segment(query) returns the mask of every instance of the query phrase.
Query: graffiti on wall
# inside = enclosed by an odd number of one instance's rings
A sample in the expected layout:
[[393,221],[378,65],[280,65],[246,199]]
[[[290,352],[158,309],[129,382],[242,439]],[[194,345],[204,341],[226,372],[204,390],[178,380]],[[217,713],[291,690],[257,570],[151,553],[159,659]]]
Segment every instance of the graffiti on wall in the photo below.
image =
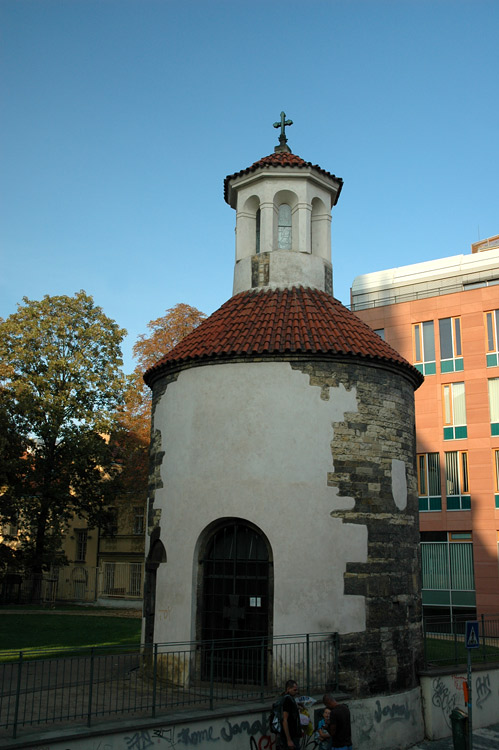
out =
[[[205,724],[193,721],[191,725],[173,725],[154,728],[130,729],[129,733],[117,735],[110,745],[106,739],[94,740],[92,746],[86,745],[87,750],[150,750],[154,748],[165,750],[188,750],[201,748],[221,750],[228,744],[249,750],[276,750],[276,737],[270,732],[266,713],[262,713],[256,718],[252,716],[238,720],[226,718]],[[404,697],[397,702],[373,698],[367,705],[352,707],[352,717],[355,728],[356,744],[369,746],[377,735],[390,734],[391,726],[405,724],[411,727],[416,726],[420,718],[417,705]],[[456,679],[448,688],[442,678],[436,677],[433,683],[433,705],[439,707],[446,718],[458,701],[459,690],[462,696],[462,678]],[[490,677],[487,673],[476,678],[476,703],[482,705],[491,697]],[[303,737],[300,750],[317,750],[318,742],[311,728],[311,734]],[[322,717],[322,708],[313,711],[312,726]],[[36,750],[56,750],[55,746],[47,746]]]
[[396,723],[408,723],[412,726],[417,725],[417,714],[415,708],[411,708],[407,699],[402,703],[394,703],[382,705],[380,700],[376,700],[373,710],[364,711],[356,713],[354,719],[357,742],[368,744],[374,734],[378,734],[383,731],[388,727]]
[[127,750],[146,750],[154,744],[150,736],[150,732],[146,730],[144,731],[139,731],[129,736],[125,736],[125,743]]
[[485,702],[489,699],[492,694],[492,691],[490,685],[490,674],[486,673],[488,674],[481,675],[476,678],[475,686],[476,696],[476,704],[478,708],[482,709]]
[[[440,710],[447,726],[451,728],[450,714],[458,704],[465,705],[463,686],[466,682],[466,677],[454,675],[453,680],[454,688],[447,686],[441,677],[435,677],[432,683],[432,704]],[[490,673],[482,673],[475,677],[473,688],[474,692],[472,699],[478,708],[483,710],[484,705],[492,695]]]
[[[232,742],[234,738],[243,735],[248,735],[250,742],[250,748],[254,747],[258,750],[273,750],[275,746],[275,741],[271,736],[266,734],[267,728],[266,718],[251,721],[243,720],[239,722],[231,722],[228,718],[219,731],[211,725],[202,729],[196,729],[192,730],[188,727],[177,727],[159,728],[152,731],[153,737],[160,739],[165,750],[181,745],[190,747],[203,746],[207,743]],[[146,746],[133,745],[126,750],[146,750]]]
[[[432,705],[440,710],[447,726],[451,728],[450,719],[450,715],[452,711],[456,706],[459,699],[458,692],[454,691],[447,687],[443,679],[439,676],[434,678],[432,685]],[[454,682],[456,685],[456,680],[454,677]],[[462,691],[462,681],[460,688]]]
[[392,724],[398,722],[408,722],[415,726],[416,723],[416,714],[414,709],[410,708],[407,700],[401,704],[392,703],[391,705],[386,705],[382,708],[380,701],[376,699],[376,707],[374,713],[374,719],[377,724],[383,722],[386,724]]

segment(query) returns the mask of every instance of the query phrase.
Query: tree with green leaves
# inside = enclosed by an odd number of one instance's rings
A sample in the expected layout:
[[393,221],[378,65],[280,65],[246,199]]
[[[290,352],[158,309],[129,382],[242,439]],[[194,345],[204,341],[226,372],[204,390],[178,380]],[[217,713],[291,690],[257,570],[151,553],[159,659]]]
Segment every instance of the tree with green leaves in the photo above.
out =
[[144,383],[143,378],[144,372],[157,362],[177,345],[183,338],[194,330],[206,317],[205,313],[185,303],[178,303],[173,307],[166,310],[164,315],[147,323],[149,333],[139,335],[133,347],[133,354],[137,361],[137,365],[132,376],[131,385],[126,397],[127,426],[143,436],[149,441],[151,406],[151,391]]
[[125,404],[118,414],[119,429],[112,435],[121,464],[120,487],[117,496],[117,503],[120,514],[131,512],[133,504],[146,503],[148,486],[150,429],[151,417],[151,391],[143,382],[143,373],[172,349],[207,316],[189,304],[179,303],[165,311],[164,315],[149,322],[147,326],[149,333],[140,335],[132,350],[138,363],[129,380],[125,396]]
[[21,548],[25,567],[31,568],[34,584],[31,598],[39,597],[43,570],[61,559],[61,540],[68,524],[75,515],[86,519],[89,526],[102,526],[109,517],[109,507],[114,498],[116,483],[120,470],[110,436],[115,428],[117,411],[124,398],[126,379],[122,372],[121,343],[126,332],[105,314],[83,290],[72,296],[46,296],[40,301],[25,299],[16,312],[0,323],[0,422],[12,439],[0,439],[0,517],[19,523]]

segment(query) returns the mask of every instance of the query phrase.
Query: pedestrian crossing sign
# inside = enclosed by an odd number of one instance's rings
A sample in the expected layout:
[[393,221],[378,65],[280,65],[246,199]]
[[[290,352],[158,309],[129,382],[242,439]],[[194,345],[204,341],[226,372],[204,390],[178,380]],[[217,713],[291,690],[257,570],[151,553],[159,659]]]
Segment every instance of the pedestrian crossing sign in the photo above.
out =
[[478,621],[466,621],[466,626],[465,645],[467,649],[475,648],[479,648],[479,625]]

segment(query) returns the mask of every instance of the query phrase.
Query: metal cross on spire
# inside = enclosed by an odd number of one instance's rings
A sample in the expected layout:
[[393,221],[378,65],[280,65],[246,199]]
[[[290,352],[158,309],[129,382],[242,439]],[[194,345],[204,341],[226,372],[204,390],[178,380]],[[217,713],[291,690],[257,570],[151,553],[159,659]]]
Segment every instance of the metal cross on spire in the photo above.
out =
[[291,119],[286,120],[286,116],[283,110],[280,114],[280,121],[273,124],[274,128],[280,128],[281,130],[279,137],[279,145],[274,148],[274,152],[286,152],[291,153],[291,149],[287,145],[287,139],[285,133],[285,127],[290,126],[294,123]]

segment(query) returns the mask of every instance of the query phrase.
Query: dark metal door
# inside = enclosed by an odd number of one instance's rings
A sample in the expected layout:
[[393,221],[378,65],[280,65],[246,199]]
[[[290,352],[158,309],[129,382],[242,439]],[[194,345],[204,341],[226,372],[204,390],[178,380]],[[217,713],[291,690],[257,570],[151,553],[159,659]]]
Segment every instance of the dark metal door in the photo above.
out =
[[240,521],[233,521],[216,531],[209,540],[203,561],[203,608],[202,613],[203,671],[205,679],[213,678],[218,681],[243,682],[247,684],[260,684],[266,673],[266,641],[269,631],[269,554],[265,540],[256,530]]

